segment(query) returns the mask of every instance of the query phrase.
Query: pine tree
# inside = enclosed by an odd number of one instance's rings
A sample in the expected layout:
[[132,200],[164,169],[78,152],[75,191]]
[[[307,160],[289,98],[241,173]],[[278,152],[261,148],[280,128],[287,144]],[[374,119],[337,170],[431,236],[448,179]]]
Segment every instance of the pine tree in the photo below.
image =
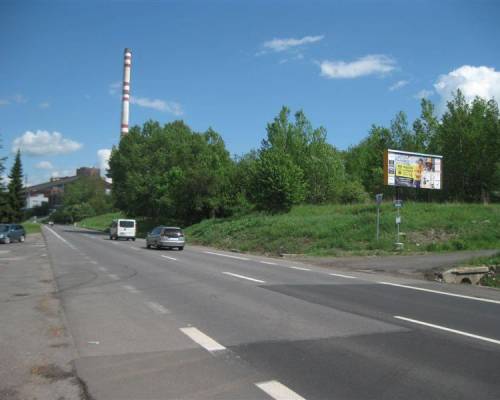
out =
[[[5,170],[4,163],[7,157],[0,157],[0,223],[7,222],[10,220],[11,212],[10,207],[8,201],[8,194],[5,189],[6,189],[4,183],[3,178],[3,174]],[[0,141],[0,150],[2,147]]]
[[20,151],[19,149],[16,155],[15,160],[9,175],[10,180],[8,186],[8,200],[11,210],[11,222],[20,222],[22,218],[23,214],[23,210],[25,201],[25,197],[23,187],[23,176]]

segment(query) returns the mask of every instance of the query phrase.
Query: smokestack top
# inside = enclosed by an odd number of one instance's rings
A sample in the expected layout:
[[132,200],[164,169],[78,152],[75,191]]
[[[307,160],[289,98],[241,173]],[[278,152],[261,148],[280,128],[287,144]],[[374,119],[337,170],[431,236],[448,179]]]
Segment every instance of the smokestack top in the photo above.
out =
[[125,48],[124,53],[132,53],[130,49],[129,48]]

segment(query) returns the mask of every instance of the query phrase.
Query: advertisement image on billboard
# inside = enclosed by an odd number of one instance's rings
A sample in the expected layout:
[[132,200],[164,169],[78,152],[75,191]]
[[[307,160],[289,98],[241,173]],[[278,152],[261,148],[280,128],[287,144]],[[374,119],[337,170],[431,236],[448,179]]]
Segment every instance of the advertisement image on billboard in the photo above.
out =
[[389,149],[385,151],[384,162],[384,179],[386,185],[400,187],[409,187],[419,189],[441,189],[442,179],[442,156],[419,153],[415,153]]

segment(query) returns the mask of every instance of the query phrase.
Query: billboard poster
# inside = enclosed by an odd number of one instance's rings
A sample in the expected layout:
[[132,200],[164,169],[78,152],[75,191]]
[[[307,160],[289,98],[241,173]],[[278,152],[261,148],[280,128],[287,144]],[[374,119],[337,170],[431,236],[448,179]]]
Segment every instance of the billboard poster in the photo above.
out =
[[405,187],[409,187],[417,189],[431,189],[440,190],[442,182],[442,156],[387,149],[385,153],[384,158],[384,176],[385,184],[390,186]]

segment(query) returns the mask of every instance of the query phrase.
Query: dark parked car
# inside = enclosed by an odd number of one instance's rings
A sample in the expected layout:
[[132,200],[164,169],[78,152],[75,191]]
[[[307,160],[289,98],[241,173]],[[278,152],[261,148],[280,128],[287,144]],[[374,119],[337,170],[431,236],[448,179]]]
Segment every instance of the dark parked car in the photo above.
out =
[[149,233],[146,238],[146,244],[147,248],[151,248],[151,246],[158,248],[178,248],[179,250],[183,250],[185,243],[185,238],[181,228],[177,227],[158,226]]
[[25,230],[22,225],[14,224],[0,224],[0,242],[7,244],[15,240],[15,241],[24,242],[25,240],[26,234]]

